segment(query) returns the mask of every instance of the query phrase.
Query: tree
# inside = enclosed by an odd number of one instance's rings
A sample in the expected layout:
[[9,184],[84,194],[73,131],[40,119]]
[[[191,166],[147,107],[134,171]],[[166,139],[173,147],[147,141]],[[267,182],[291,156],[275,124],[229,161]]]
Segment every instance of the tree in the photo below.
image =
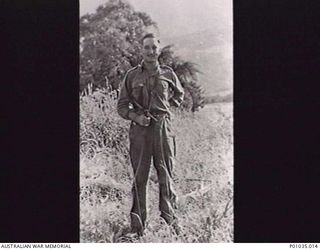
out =
[[[90,83],[94,89],[104,87],[113,90],[119,90],[119,85],[127,70],[135,66],[141,62],[141,39],[146,34],[148,29],[152,28],[156,29],[157,25],[146,13],[135,11],[131,5],[123,0],[109,0],[107,3],[98,7],[95,13],[83,15],[80,19],[80,91],[83,91]],[[178,57],[174,57],[173,53],[172,46],[168,46],[163,49],[161,57],[162,62],[172,67],[176,72],[183,85],[188,91],[184,105],[185,108],[189,108],[193,110],[202,105],[200,96],[202,96],[201,88],[197,83],[196,75],[199,71],[193,63],[184,61]]]
[[152,26],[156,27],[156,25],[147,14],[134,11],[131,5],[121,0],[111,0],[103,5],[98,7],[96,13],[84,15],[80,19],[80,92],[91,82],[94,88],[99,87],[111,87],[111,89],[118,89],[119,83],[123,77],[126,71],[139,63],[142,58],[139,58],[141,46],[139,41],[145,33],[146,28]]

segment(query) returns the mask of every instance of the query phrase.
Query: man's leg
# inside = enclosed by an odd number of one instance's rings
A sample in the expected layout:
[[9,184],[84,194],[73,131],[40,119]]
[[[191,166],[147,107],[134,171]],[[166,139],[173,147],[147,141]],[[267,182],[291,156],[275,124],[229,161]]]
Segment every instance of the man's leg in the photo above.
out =
[[130,138],[130,157],[133,169],[134,175],[133,186],[132,191],[133,199],[133,203],[130,216],[131,216],[131,223],[132,231],[142,235],[145,226],[146,214],[146,190],[147,184],[150,168],[151,163],[152,143],[149,133],[150,128],[132,124],[130,128],[129,136]]
[[173,208],[175,207],[176,196],[172,186],[173,156],[174,148],[173,137],[170,135],[169,122],[168,118],[163,118],[156,123],[154,129],[154,146],[153,150],[154,158],[154,164],[157,171],[159,182],[160,192],[159,196],[160,202],[159,200],[160,205],[159,208],[161,212],[161,217],[170,225],[174,221],[175,217]]

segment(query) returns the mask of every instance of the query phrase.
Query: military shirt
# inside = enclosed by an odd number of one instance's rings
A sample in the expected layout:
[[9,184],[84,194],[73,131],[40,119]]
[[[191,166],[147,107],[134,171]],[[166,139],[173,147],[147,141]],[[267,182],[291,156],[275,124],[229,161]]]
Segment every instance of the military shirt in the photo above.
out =
[[142,63],[128,71],[121,85],[120,94],[117,107],[119,115],[124,118],[130,120],[134,119],[135,116],[141,114],[145,109],[155,114],[168,113],[170,114],[170,106],[173,105],[179,107],[184,97],[184,91],[178,78],[174,72],[170,67],[163,65],[158,65],[154,73],[150,74]]

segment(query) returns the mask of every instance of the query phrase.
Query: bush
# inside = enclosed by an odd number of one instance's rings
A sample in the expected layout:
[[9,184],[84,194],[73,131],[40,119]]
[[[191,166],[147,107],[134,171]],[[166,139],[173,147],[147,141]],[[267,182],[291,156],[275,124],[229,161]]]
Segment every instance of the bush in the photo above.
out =
[[129,122],[118,116],[116,109],[115,93],[104,89],[94,91],[90,88],[80,98],[80,142],[81,146],[80,165],[80,242],[233,242],[233,227],[232,198],[233,194],[232,177],[232,128],[231,123],[232,115],[229,109],[219,105],[209,106],[197,113],[185,112],[175,108],[172,120],[172,127],[176,136],[177,150],[174,172],[174,185],[179,199],[177,213],[182,230],[182,234],[178,236],[160,219],[158,208],[158,183],[155,168],[151,168],[150,177],[148,185],[148,217],[146,225],[145,235],[139,239],[126,237],[130,222],[129,215],[132,200],[131,191],[133,175],[128,155],[128,134]]
[[94,92],[90,86],[87,91],[84,91],[80,98],[80,151],[89,158],[93,157],[94,154],[103,151],[107,151],[111,153],[119,152],[124,154],[128,152],[127,139],[127,130],[128,122],[121,118],[116,111],[116,91],[110,91],[107,89],[97,89]]

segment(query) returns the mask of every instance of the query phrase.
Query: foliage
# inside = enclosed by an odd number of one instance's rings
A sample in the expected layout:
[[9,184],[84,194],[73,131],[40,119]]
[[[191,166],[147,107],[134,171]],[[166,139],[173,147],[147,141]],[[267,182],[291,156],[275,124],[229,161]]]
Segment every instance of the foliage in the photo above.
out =
[[97,11],[93,14],[89,14],[85,15],[80,18],[80,88],[81,92],[90,82],[94,87],[105,87],[105,84],[110,85],[113,89],[117,89],[122,78],[127,70],[136,65],[140,61],[139,54],[141,48],[140,41],[145,32],[147,27],[156,25],[146,13],[134,11],[131,5],[124,1],[120,0],[110,0],[105,4],[98,7]]
[[198,110],[200,107],[204,107],[204,93],[202,88],[200,84],[198,83],[197,74],[201,73],[198,68],[196,64],[182,59],[178,56],[174,56],[173,45],[168,45],[163,48],[160,55],[159,59],[160,63],[170,66],[174,70],[178,77],[182,85],[186,91],[186,96],[183,105],[186,109],[194,111]]
[[[83,15],[80,19],[80,90],[81,92],[91,84],[93,89],[106,87],[108,89],[115,90],[119,90],[119,84],[128,70],[138,64],[142,59],[140,55],[141,47],[141,40],[143,35],[147,33],[148,29],[157,27],[156,23],[146,13],[135,11],[131,5],[122,0],[110,0],[105,4],[100,6],[95,13]],[[196,65],[191,62],[185,61],[178,57],[174,57],[172,46],[167,46],[162,51],[161,62],[170,66],[174,69],[183,85],[187,91],[183,107],[194,111],[203,106],[203,92],[197,80],[196,76],[199,71]]]
[[111,91],[105,88],[93,91],[92,87],[90,84],[88,88],[80,97],[80,119],[81,123],[80,130],[80,151],[89,157],[98,152],[97,149],[110,151],[111,154],[115,152],[127,153],[128,150],[126,145],[127,133],[127,123],[117,114],[116,107],[116,91]]
[[223,106],[219,104],[209,105],[199,112],[193,113],[175,110],[172,122],[173,131],[176,135],[177,145],[177,154],[174,172],[174,186],[178,195],[178,205],[177,214],[182,231],[181,235],[177,235],[159,218],[158,203],[158,182],[155,170],[152,166],[148,188],[148,217],[145,235],[139,239],[132,238],[125,236],[129,228],[129,213],[131,206],[131,191],[133,175],[128,156],[128,132],[129,122],[119,117],[116,111],[115,93],[105,89],[93,91],[91,87],[80,98],[80,140],[81,144],[80,167],[80,232],[81,242],[233,242],[233,224],[232,201],[233,192],[232,181],[232,118],[229,106]]

